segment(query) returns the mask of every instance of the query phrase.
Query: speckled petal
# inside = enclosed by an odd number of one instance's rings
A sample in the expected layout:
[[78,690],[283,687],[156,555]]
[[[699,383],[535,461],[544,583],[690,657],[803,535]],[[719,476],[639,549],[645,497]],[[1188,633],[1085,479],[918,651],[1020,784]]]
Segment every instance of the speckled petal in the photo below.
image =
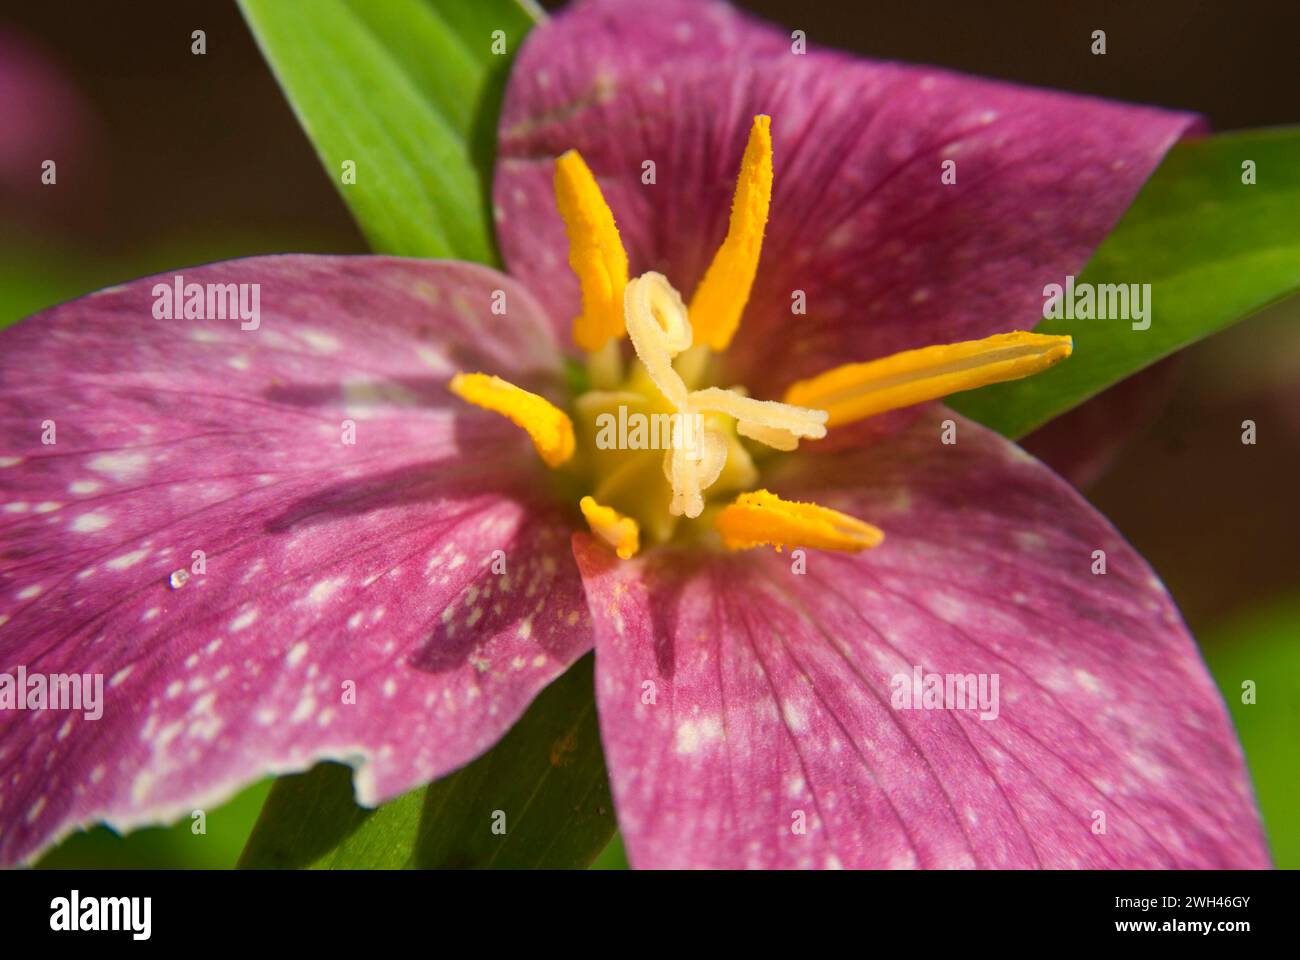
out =
[[[538,290],[557,321],[566,323],[577,313],[577,284],[565,266],[565,240],[551,193],[551,160],[565,149],[578,148],[595,173],[618,221],[635,275],[651,268],[665,273],[687,300],[725,234],[736,174],[753,116],[771,115],[776,185],[757,282],[728,359],[731,374],[768,397],[791,381],[843,362],[874,358],[905,349],[1033,327],[1041,318],[1044,285],[1079,270],[1171,145],[1195,120],[1183,114],[991,82],[927,67],[865,60],[815,47],[795,55],[789,32],[751,20],[723,4],[682,0],[595,0],[574,5],[530,34],[512,73],[501,123],[495,194],[500,242],[511,272]],[[792,313],[796,291],[802,291],[807,315]],[[646,162],[654,162],[654,183],[645,183]],[[941,182],[949,160],[957,182]]]
[[[473,265],[372,257],[285,256],[250,259],[179,271],[187,284],[260,284],[258,328],[242,330],[240,319],[158,319],[154,286],[174,284],[174,274],[141,280],[56,307],[0,335],[0,671],[102,677],[102,710],[0,710],[0,863],[20,862],[77,825],[103,820],[122,830],[186,814],[269,772],[296,770],[328,756],[354,765],[359,800],[371,805],[461,765],[492,745],[545,685],[590,646],[590,630],[567,536],[573,519],[552,507],[541,466],[526,436],[503,419],[461,404],[445,388],[454,369],[483,367],[543,392],[553,385],[558,353],[538,307],[523,288],[497,272]],[[497,290],[505,293],[506,316],[491,312]]]
[[[656,555],[620,563],[581,533],[574,541],[596,630],[598,706],[618,817],[632,864],[643,867],[1265,867],[1269,862],[1243,760],[1223,704],[1170,598],[1144,561],[1064,482],[1002,438],[934,407],[870,451],[792,458],[788,469],[764,479],[781,495],[816,501],[877,523],[887,532],[884,545],[861,555],[759,552],[691,558]],[[971,702],[926,709],[927,675],[971,677]],[[941,417],[956,421],[958,443],[940,444]],[[903,701],[918,669],[922,698]],[[1106,574],[1092,573],[1096,549],[1106,552]]]

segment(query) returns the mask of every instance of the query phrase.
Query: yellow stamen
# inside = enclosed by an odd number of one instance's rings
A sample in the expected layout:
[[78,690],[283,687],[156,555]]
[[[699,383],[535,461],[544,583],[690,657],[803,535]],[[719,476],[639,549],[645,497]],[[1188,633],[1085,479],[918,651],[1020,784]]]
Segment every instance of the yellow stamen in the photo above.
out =
[[457,373],[451,381],[448,388],[462,399],[476,406],[501,414],[528,432],[538,452],[546,463],[552,468],[560,466],[572,457],[575,447],[574,428],[568,415],[541,396],[524,390],[498,377],[480,373]]
[[736,186],[727,235],[692,298],[688,311],[698,342],[706,344],[714,350],[725,350],[736,331],[756,274],[765,227],[768,220],[773,180],[772,147],[769,116],[761,115],[754,118]]
[[635,555],[639,549],[639,526],[634,520],[621,514],[612,508],[600,504],[590,496],[584,496],[580,502],[580,508],[593,534],[615,550],[618,557],[625,560]]
[[1019,379],[1043,371],[1072,354],[1072,339],[1068,336],[1051,336],[1018,331],[975,340],[910,350],[870,362],[844,365],[790,386],[784,397],[786,403],[825,410],[830,414],[826,426],[839,426],[876,414],[998,382]]
[[624,289],[628,280],[628,259],[613,216],[590,169],[576,150],[570,150],[556,160],[554,184],[558,209],[565,222],[569,245],[569,262],[581,285],[583,313],[574,320],[573,338],[582,349],[591,352],[601,349],[611,337],[619,337],[624,333],[623,310]]
[[880,529],[837,511],[814,504],[786,501],[765,490],[743,494],[720,512],[715,521],[725,546],[734,550],[745,549],[770,544],[780,551],[784,545],[854,552],[878,546],[885,537]]

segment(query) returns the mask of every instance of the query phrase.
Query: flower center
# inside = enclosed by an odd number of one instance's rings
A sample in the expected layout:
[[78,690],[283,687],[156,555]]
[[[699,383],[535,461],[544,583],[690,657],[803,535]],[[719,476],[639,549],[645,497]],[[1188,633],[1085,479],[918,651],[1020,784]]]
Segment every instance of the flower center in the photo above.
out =
[[[791,386],[782,401],[752,399],[743,388],[696,387],[709,365],[711,352],[725,349],[736,332],[755,278],[770,207],[773,178],[770,118],[755,117],[741,165],[725,239],[688,305],[662,274],[650,272],[629,280],[628,259],[612,212],[586,162],[572,149],[555,161],[555,199],[569,239],[569,263],[580,282],[583,308],[573,325],[574,340],[586,353],[590,387],[573,401],[577,424],[552,402],[485,373],[457,374],[449,388],[468,402],[503,415],[527,431],[547,466],[578,472],[591,492],[578,504],[592,532],[625,560],[638,552],[642,528],[656,543],[704,532],[729,549],[794,545],[854,552],[879,545],[884,535],[872,525],[821,505],[791,502],[756,487],[759,471],[742,438],[775,451],[794,451],[801,440],[824,438],[827,427],[983,385],[1033,374],[1070,355],[1071,339],[1017,332],[960,343],[927,347],[864,363],[847,364]],[[740,494],[730,505],[709,505],[707,497]],[[626,366],[620,338],[629,337],[634,355]]]
[[[677,527],[676,518],[698,519],[705,510],[705,490],[728,494],[753,487],[758,475],[753,460],[738,435],[781,450],[793,450],[800,439],[824,437],[827,412],[778,402],[751,399],[740,389],[690,389],[682,371],[695,380],[707,349],[695,344],[689,314],[680,296],[663,275],[651,271],[626,283],[624,295],[624,325],[636,355],[628,375],[615,390],[592,390],[580,396],[575,404],[594,483],[593,498],[646,526],[656,540],[667,540]],[[602,375],[609,376],[621,363],[621,357],[603,359]],[[667,499],[655,493],[666,481]]]

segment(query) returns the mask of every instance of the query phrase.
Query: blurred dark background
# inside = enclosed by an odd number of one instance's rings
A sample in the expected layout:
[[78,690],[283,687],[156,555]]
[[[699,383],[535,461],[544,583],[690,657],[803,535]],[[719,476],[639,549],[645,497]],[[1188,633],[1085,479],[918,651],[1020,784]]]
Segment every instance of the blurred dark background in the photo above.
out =
[[[363,250],[361,238],[317,162],[232,0],[133,0],[129,3],[6,1],[0,25],[24,34],[75,81],[100,129],[93,169],[76,172],[85,199],[99,201],[42,221],[42,228],[59,227],[73,212],[86,240],[104,248],[150,244],[162,236],[201,230],[232,234],[301,234],[319,249]],[[1198,2],[1194,0],[1108,0],[1104,2],[897,0],[893,3],[748,0],[740,5],[767,19],[806,31],[811,43],[826,43],[874,57],[924,62],[1014,81],[1203,112],[1219,130],[1300,121],[1300,4],[1294,0]],[[207,31],[207,55],[190,54],[190,33],[197,28]],[[1107,55],[1094,57],[1089,50],[1093,29],[1107,31]]]
[[[226,0],[133,0],[129,3],[8,2],[0,16],[0,36],[31,44],[70,80],[67,112],[79,115],[83,164],[60,166],[60,189],[0,197],[0,295],[6,321],[104,284],[184,264],[267,251],[365,252],[365,245],[255,46],[236,5]],[[1300,740],[1300,686],[1300,512],[1295,503],[1300,455],[1300,307],[1285,304],[1186,351],[1171,374],[1167,403],[1129,442],[1087,494],[1151,561],[1174,595],[1230,696],[1238,675],[1273,674],[1290,676],[1291,699],[1263,725],[1233,705],[1259,781],[1253,738]],[[1150,0],[1120,2],[910,0],[891,3],[750,0],[740,5],[821,42],[876,57],[929,63],[1007,80],[1202,112],[1216,130],[1300,123],[1300,0],[1241,2]],[[1279,859],[1300,859],[1299,820],[1278,849],[1280,823],[1270,822]],[[1258,423],[1259,443],[1243,448],[1238,435],[1244,418]],[[1094,29],[1107,31],[1107,55],[1093,56],[1089,49]],[[192,56],[190,34],[206,30],[207,55]],[[1294,763],[1280,786],[1296,809]]]

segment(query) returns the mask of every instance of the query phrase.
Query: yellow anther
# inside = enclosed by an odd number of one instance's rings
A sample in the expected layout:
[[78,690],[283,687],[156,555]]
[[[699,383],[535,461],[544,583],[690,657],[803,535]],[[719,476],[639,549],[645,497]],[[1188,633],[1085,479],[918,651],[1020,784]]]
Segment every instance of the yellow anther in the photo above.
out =
[[741,495],[718,514],[714,524],[722,535],[725,547],[736,550],[770,544],[780,551],[785,545],[850,552],[857,552],[878,546],[885,537],[880,529],[840,512],[814,504],[785,501],[765,489]]
[[754,119],[738,178],[726,237],[690,301],[689,314],[697,343],[703,343],[715,350],[725,350],[736,331],[756,274],[764,232],[769,215],[773,178],[772,147],[769,116],[761,115]]
[[619,558],[626,560],[635,555],[639,549],[639,527],[635,520],[621,514],[612,508],[600,504],[590,496],[584,496],[580,501],[580,508],[593,534],[613,549]]
[[1053,336],[1014,331],[977,340],[910,350],[870,362],[843,365],[789,387],[784,398],[786,403],[828,411],[827,426],[838,426],[883,412],[998,382],[1019,379],[1043,371],[1072,354],[1072,339],[1068,336]]
[[582,296],[582,313],[574,320],[573,335],[575,342],[584,350],[593,352],[603,348],[609,339],[623,335],[624,289],[628,280],[628,259],[613,216],[590,169],[576,150],[570,150],[556,160],[554,184],[558,209],[565,222],[569,245],[569,263],[580,281]]
[[572,457],[576,445],[572,422],[566,413],[539,395],[524,390],[498,377],[480,373],[457,373],[451,381],[448,388],[466,402],[505,416],[528,433],[541,457],[552,468],[560,466]]

